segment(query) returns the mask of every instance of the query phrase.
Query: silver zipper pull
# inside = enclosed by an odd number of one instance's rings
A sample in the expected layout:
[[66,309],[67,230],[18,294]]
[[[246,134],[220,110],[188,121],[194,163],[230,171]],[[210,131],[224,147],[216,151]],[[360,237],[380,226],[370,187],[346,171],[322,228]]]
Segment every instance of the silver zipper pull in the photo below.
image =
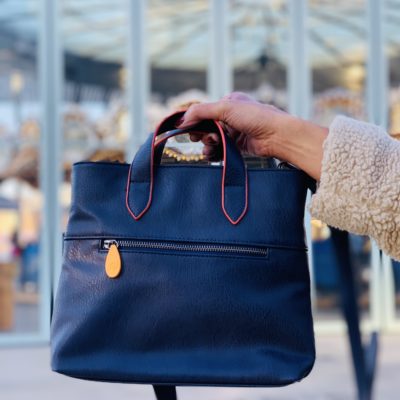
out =
[[109,240],[104,240],[103,243],[103,248],[106,249],[110,249],[111,245],[113,244],[118,248],[119,246],[117,240],[113,239],[107,239]]

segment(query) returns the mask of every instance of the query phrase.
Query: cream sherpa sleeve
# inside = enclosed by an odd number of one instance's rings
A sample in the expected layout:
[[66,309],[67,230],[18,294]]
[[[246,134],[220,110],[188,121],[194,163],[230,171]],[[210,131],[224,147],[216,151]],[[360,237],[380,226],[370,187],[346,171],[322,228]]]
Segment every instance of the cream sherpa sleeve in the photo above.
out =
[[334,227],[354,233],[372,237],[383,251],[395,259],[400,260],[400,143],[392,138],[380,127],[343,116],[337,116],[329,127],[329,134],[324,143],[321,177],[317,191],[312,197],[310,207],[311,215]]

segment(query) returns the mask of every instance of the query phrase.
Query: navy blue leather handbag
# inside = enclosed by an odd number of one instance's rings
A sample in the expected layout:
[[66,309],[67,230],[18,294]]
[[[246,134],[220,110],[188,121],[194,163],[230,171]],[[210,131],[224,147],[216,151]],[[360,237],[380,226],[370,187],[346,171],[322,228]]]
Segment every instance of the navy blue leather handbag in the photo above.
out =
[[[153,384],[158,399],[176,399],[176,385],[245,386],[277,386],[290,384],[305,377],[313,367],[315,355],[308,263],[303,219],[309,176],[294,168],[247,168],[239,151],[216,121],[204,121],[189,129],[176,129],[175,125],[183,113],[176,113],[164,120],[138,151],[131,165],[105,162],[78,162],[73,167],[72,205],[63,244],[63,263],[51,319],[51,366],[53,370],[72,377],[99,381]],[[223,165],[160,165],[164,144],[168,138],[188,131],[219,133],[223,146]]]

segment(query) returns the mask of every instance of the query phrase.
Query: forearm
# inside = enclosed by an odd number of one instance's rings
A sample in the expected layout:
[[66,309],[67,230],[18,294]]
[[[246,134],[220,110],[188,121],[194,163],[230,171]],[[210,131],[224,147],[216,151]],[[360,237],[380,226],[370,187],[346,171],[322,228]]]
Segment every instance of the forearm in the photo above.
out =
[[319,189],[312,198],[310,210],[313,217],[320,219],[330,225],[353,233],[370,236],[375,239],[379,247],[394,258],[400,259],[400,142],[394,141],[381,127],[344,117],[336,117],[329,129],[329,134],[323,146],[323,156]]
[[271,138],[271,143],[272,153],[278,158],[286,161],[301,169],[316,180],[320,180],[322,157],[323,159],[323,144],[328,135],[328,128],[322,127],[313,123],[294,117],[289,117],[283,130],[277,132]]

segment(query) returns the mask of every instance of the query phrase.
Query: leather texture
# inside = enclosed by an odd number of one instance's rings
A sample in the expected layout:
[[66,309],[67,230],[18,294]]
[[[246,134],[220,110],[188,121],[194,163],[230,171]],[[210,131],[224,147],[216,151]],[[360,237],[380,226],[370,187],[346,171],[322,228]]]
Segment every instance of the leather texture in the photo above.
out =
[[[315,358],[315,352],[310,297],[310,282],[303,220],[308,178],[302,171],[291,169],[245,169],[240,155],[230,142],[224,166],[160,165],[154,137],[172,126],[168,119],[140,150],[132,165],[101,162],[82,162],[74,164],[72,175],[72,202],[67,229],[64,236],[63,263],[51,321],[51,366],[54,371],[77,378],[102,381],[159,384],[157,391],[174,393],[161,385],[272,386],[286,385],[304,378],[311,371]],[[261,247],[267,250],[263,256],[245,253],[168,249],[119,247],[122,269],[114,280],[108,277],[104,267],[108,251],[102,247],[103,239],[138,240],[147,243],[162,242],[167,243],[214,245],[227,249]],[[233,180],[233,194],[228,196],[227,209],[233,220],[243,209],[243,179],[245,173],[248,184],[247,208],[239,222],[234,225],[221,209],[223,169]],[[140,213],[149,195],[148,181],[139,189],[130,183],[143,181],[143,171],[149,171],[149,159],[155,164],[151,205],[139,219],[132,218],[126,202],[128,189],[130,206]],[[200,127],[208,132],[217,126],[212,122],[207,122]]]

